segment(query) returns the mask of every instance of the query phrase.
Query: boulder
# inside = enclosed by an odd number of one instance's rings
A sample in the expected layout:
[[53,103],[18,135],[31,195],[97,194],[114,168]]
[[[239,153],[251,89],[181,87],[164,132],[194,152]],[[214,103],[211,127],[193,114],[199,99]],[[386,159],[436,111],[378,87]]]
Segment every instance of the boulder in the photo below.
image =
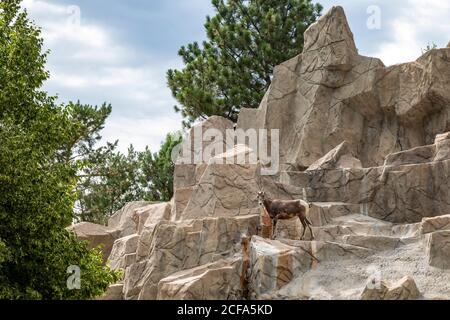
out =
[[208,163],[211,158],[223,153],[234,145],[234,141],[227,146],[227,130],[234,130],[234,124],[230,120],[217,116],[212,116],[206,120],[192,127],[188,135],[180,147],[180,153],[175,163],[174,184],[174,189],[191,187],[197,184],[198,180],[201,176],[204,169],[204,165]]
[[107,290],[105,294],[95,300],[123,300],[123,294],[122,292],[123,288],[123,284],[113,284],[115,285],[111,285]]
[[130,265],[136,262],[136,255],[137,247],[140,236],[136,234],[119,239],[114,242],[113,247],[111,253],[109,257],[109,265],[112,270],[124,269]]
[[306,171],[328,170],[346,168],[362,168],[361,162],[350,154],[349,147],[347,142],[343,142],[335,148],[329,152],[323,157],[311,165]]
[[345,244],[329,242],[314,241],[312,242],[287,240],[269,240],[254,236],[250,245],[250,277],[249,282],[250,294],[252,298],[258,298],[263,296],[268,293],[276,291],[280,289],[295,278],[305,273],[323,261],[333,261],[337,259],[343,260],[360,259],[367,257],[373,254],[372,250]]
[[139,208],[135,210],[135,215],[138,216],[134,219],[138,221],[137,234],[141,234],[146,224],[151,224],[156,223],[162,220],[170,220],[171,216],[171,205],[168,201],[163,203],[149,204],[149,205]]
[[401,239],[394,237],[375,235],[345,235],[342,240],[347,244],[348,244],[369,249],[376,251],[393,250],[397,248],[401,245],[403,245]]
[[131,202],[127,204],[121,209],[117,211],[114,215],[112,215],[108,221],[108,227],[119,231],[119,235],[118,238],[129,236],[137,233],[139,218],[136,214],[136,209],[142,208],[152,204],[151,202],[141,201],[137,201],[135,202]]
[[313,258],[304,252],[297,252],[294,247],[285,244],[278,241],[273,241],[264,239],[257,237],[253,237],[250,246],[250,286],[251,297],[255,298],[272,291],[277,290],[288,283],[297,275],[307,271],[311,266]]
[[429,264],[434,267],[442,269],[450,269],[450,230],[434,232],[428,235],[427,244],[427,251]]
[[431,145],[417,147],[412,149],[396,153],[390,154],[386,157],[385,166],[399,166],[415,164],[427,163],[441,161],[450,160],[450,140],[445,138],[445,135],[441,137],[437,136],[435,144]]
[[408,276],[407,276],[396,282],[390,283],[383,281],[379,283],[375,283],[369,282],[361,295],[361,300],[417,300],[421,295],[419,291],[413,278]]
[[399,152],[390,154],[386,157],[385,166],[398,166],[423,163],[428,163],[433,161],[436,151],[436,145],[431,145],[429,146],[422,146],[414,148],[413,149]]
[[88,241],[88,248],[91,249],[101,246],[102,250],[103,260],[106,262],[111,252],[114,242],[118,237],[120,233],[119,231],[104,226],[86,222],[83,222],[72,226],[67,229],[74,232],[78,239]]
[[435,141],[434,143],[436,144],[442,141],[449,140],[450,140],[450,132],[446,132],[441,134],[436,135]]
[[242,265],[241,258],[231,258],[227,260],[222,260],[179,272],[163,279],[159,282],[158,289],[158,300],[231,300],[240,299],[242,295],[241,281]]
[[205,170],[207,165],[205,162],[201,164],[176,164],[174,170],[174,189],[175,191],[179,189],[184,188],[194,187],[199,181]]
[[[193,191],[192,195],[182,215],[182,219],[194,219],[206,217],[229,217],[241,215],[259,214],[258,204],[256,196],[260,188],[260,176],[259,172],[260,168],[257,163],[251,164],[247,162],[240,164],[236,163],[236,157],[242,156],[247,160],[253,152],[250,148],[237,146],[226,153],[219,155],[211,160],[198,184]],[[219,161],[225,162],[229,161],[233,164],[224,164],[216,163]]]
[[423,234],[427,234],[443,230],[450,230],[450,215],[442,215],[444,216],[439,216],[431,218],[425,218],[422,220],[421,227],[421,233]]
[[184,188],[178,188],[174,190],[173,202],[172,211],[171,215],[174,220],[179,220],[182,218],[182,214],[186,208],[190,200],[195,189],[195,187],[188,187]]

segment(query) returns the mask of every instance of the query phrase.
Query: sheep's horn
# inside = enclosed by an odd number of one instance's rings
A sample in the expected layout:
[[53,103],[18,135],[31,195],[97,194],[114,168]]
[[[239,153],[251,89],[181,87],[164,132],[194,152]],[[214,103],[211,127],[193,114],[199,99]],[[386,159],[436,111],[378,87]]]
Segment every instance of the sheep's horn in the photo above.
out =
[[258,180],[257,178],[257,182],[258,186],[260,192],[264,192],[261,181],[261,177],[260,176]]

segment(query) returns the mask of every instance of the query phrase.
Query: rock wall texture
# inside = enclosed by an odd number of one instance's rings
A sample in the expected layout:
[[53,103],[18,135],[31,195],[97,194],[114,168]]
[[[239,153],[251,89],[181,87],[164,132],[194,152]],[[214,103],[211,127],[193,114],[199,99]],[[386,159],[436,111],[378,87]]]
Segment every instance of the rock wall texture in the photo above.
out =
[[[450,299],[450,47],[431,50],[414,62],[387,67],[378,59],[359,55],[342,7],[334,7],[306,31],[304,52],[275,68],[272,84],[258,109],[242,109],[236,129],[280,129],[280,172],[273,176],[263,176],[260,170],[267,164],[247,145],[231,143],[228,138],[234,129],[233,123],[220,117],[212,117],[194,127],[181,147],[183,154],[175,164],[173,199],[167,203],[133,202],[112,216],[107,227],[84,223],[70,227],[81,239],[89,241],[91,248],[103,243],[104,260],[114,269],[124,269],[124,279],[111,287],[101,299],[366,299],[372,300]],[[257,202],[257,193],[263,189],[271,199],[304,199],[312,204],[308,214],[315,236],[300,240],[302,227],[298,219],[280,221],[271,240],[271,220]],[[200,157],[206,149],[208,157]]]
[[343,10],[336,6],[305,32],[305,44],[303,53],[275,68],[272,84],[259,109],[243,109],[240,115],[238,126],[243,129],[256,128],[281,129],[281,161],[287,168],[306,169],[318,159],[344,141],[351,147],[353,153],[365,167],[381,166],[388,154],[427,144],[431,144],[436,134],[450,130],[450,93],[448,89],[450,84],[450,52],[448,48],[432,50],[413,62],[387,67],[378,59],[360,56],[357,50]]

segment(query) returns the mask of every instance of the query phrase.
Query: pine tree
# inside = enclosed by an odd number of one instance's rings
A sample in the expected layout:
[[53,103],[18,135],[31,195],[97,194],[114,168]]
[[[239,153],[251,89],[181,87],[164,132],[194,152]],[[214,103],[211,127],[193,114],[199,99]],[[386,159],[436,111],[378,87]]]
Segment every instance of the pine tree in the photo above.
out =
[[145,194],[144,199],[148,201],[170,201],[173,195],[173,189],[174,161],[172,153],[175,147],[179,145],[182,141],[182,138],[176,134],[168,134],[165,140],[161,145],[159,152],[152,154],[148,149],[140,155],[140,159],[142,170],[142,184],[145,189]]
[[236,122],[240,108],[257,108],[271,82],[274,67],[302,52],[304,40],[303,35],[308,26],[317,20],[323,7],[318,4],[312,4],[310,0],[211,0],[217,14],[213,17],[208,17],[205,26],[208,40],[201,46],[195,42],[181,48],[179,52],[185,65],[182,70],[169,70],[167,74],[168,84],[180,106],[175,106],[175,110],[181,113],[184,119],[184,125],[188,126],[197,120],[213,115],[221,115]]
[[129,202],[142,200],[154,202],[170,201],[173,195],[173,183],[174,165],[172,157],[172,151],[183,139],[175,134],[168,134],[165,140],[161,145],[159,152],[153,153],[147,148],[142,152],[136,151],[131,144],[127,153],[115,152],[101,153],[99,157],[91,157],[96,161],[89,161],[82,174],[81,182],[78,186],[77,218],[82,221],[87,221],[101,224],[105,224],[110,216]]

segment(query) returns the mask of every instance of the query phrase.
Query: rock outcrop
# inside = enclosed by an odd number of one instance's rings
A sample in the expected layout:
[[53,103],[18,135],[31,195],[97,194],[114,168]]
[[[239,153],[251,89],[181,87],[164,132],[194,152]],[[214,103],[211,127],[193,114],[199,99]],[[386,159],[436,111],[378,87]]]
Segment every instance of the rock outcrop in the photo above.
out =
[[93,249],[98,247],[102,247],[103,258],[105,262],[110,255],[114,243],[116,239],[120,238],[120,231],[107,227],[86,222],[83,222],[68,228],[70,231],[74,232],[79,240],[88,241],[88,249]]
[[428,237],[427,252],[428,252],[429,262],[430,265],[441,269],[450,269],[450,229],[445,231],[440,231],[431,233]]
[[415,282],[412,278],[407,276],[403,278],[396,282],[390,284],[383,281],[378,284],[371,283],[366,287],[361,296],[361,300],[415,300],[420,297],[420,293],[417,287]]
[[297,169],[307,168],[325,154],[344,141],[350,146],[356,158],[360,159],[364,167],[382,166],[386,155],[430,143],[436,134],[450,130],[450,120],[449,116],[450,94],[448,88],[450,81],[449,49],[438,49],[430,51],[413,63],[407,63],[386,68],[379,59],[359,56],[342,7],[334,7],[316,23],[305,32],[305,44],[303,53],[275,68],[272,84],[259,109],[242,109],[237,126],[244,129],[253,128],[280,129],[281,162],[286,169],[290,168]]
[[[180,149],[180,156],[175,164],[173,200],[166,203],[133,202],[112,216],[107,227],[83,223],[70,228],[82,239],[89,241],[92,248],[102,243],[105,261],[114,269],[124,269],[124,279],[111,287],[101,299],[363,299],[391,300],[450,298],[450,70],[450,48],[433,49],[413,62],[387,67],[378,59],[359,55],[342,7],[334,7],[306,31],[304,49],[301,54],[275,68],[272,83],[258,109],[242,109],[236,129],[229,120],[214,116],[192,128]],[[309,217],[316,237],[300,241],[302,227],[298,219],[279,221],[272,240],[271,220],[260,208],[256,196],[263,189],[271,199],[302,199],[311,203]],[[240,129],[278,129],[281,171],[272,176],[263,175],[262,168],[268,164],[252,146],[237,144],[230,137]],[[273,139],[267,139],[272,145],[278,142]]]
[[323,157],[311,165],[306,171],[320,171],[338,169],[349,169],[353,168],[362,169],[362,165],[360,160],[355,158],[350,152],[348,142],[344,142],[332,150]]
[[242,298],[241,276],[242,270],[242,259],[238,257],[233,259],[223,260],[187,270],[181,271],[163,279],[159,282],[158,295],[158,300],[190,300],[194,299],[209,300],[233,300]]

